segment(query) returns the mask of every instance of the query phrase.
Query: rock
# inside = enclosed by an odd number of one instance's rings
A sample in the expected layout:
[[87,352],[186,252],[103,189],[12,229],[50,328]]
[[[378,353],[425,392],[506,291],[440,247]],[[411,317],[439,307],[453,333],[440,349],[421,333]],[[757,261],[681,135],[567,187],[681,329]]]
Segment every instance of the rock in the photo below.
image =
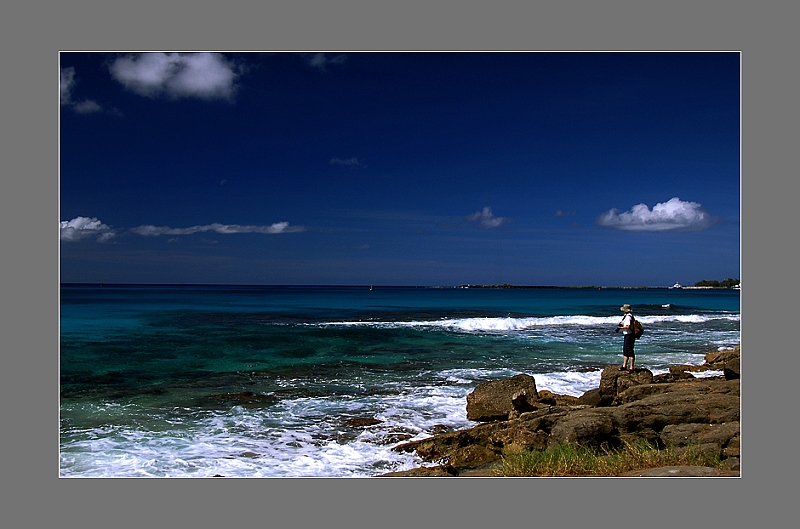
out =
[[372,441],[366,441],[374,444],[383,445],[394,445],[401,442],[406,441],[414,437],[414,435],[406,433],[398,432],[391,432]]
[[534,410],[538,397],[534,378],[526,374],[520,374],[510,378],[480,383],[467,397],[467,420],[484,422],[508,419],[513,412],[521,413]]
[[437,424],[433,426],[430,429],[431,434],[435,435],[445,433],[451,431],[452,431],[453,428],[449,426],[441,424]]
[[735,456],[724,459],[722,462],[722,466],[726,469],[733,471],[740,471],[740,457]]
[[740,358],[741,351],[739,346],[737,346],[733,349],[707,352],[705,356],[705,362],[704,366],[711,369],[719,370],[724,369],[726,363],[732,360]]
[[[686,380],[696,378],[692,374],[683,371],[679,372],[672,372],[666,373],[654,376],[652,383],[669,383],[678,381],[682,380]],[[672,367],[669,369],[672,370]]]
[[353,427],[366,427],[371,426],[382,423],[383,421],[373,418],[365,417],[360,418],[354,418],[343,421],[345,425]]
[[447,464],[457,469],[480,467],[499,459],[499,454],[495,451],[485,446],[477,445],[468,445],[455,450],[449,454],[447,460]]
[[710,369],[710,367],[706,365],[699,366],[695,365],[681,364],[683,365],[671,366],[669,368],[669,373],[673,375],[683,375],[690,374],[686,372],[701,372],[706,371]]
[[[632,373],[619,370],[618,366],[609,366],[601,374],[600,387],[586,392],[580,397],[558,395],[548,391],[537,392],[533,377],[522,375],[480,384],[467,398],[467,419],[483,422],[471,428],[438,434],[423,440],[409,442],[393,447],[397,451],[414,451],[425,461],[440,465],[391,475],[463,475],[492,467],[506,455],[527,450],[541,450],[559,443],[571,443],[587,446],[618,445],[625,441],[645,440],[659,447],[671,447],[679,453],[686,450],[710,450],[721,458],[727,470],[717,471],[700,467],[669,467],[640,471],[626,475],[678,476],[683,475],[738,475],[740,464],[740,384],[738,378],[697,378],[678,369],[657,378],[648,369],[638,369]],[[716,367],[722,360],[732,373],[738,373],[738,355],[727,354],[722,356],[710,356]]]
[[737,356],[737,358],[733,358],[725,362],[723,369],[723,373],[726,380],[735,380],[740,378],[740,360]]
[[378,476],[379,477],[452,477],[458,475],[452,467],[445,465],[441,466],[427,467],[420,467],[404,471],[400,471],[385,473]]
[[614,425],[612,416],[606,409],[585,409],[572,412],[556,422],[550,433],[548,444],[571,443],[583,446],[591,446],[598,447],[604,444],[618,444],[618,432]]
[[618,366],[609,366],[603,369],[599,386],[600,394],[600,406],[604,406],[611,405],[619,394],[631,387],[642,384],[650,384],[653,380],[653,376],[652,372],[646,369],[637,369],[633,372],[621,371]]
[[718,351],[713,351],[706,353],[704,367],[716,370],[722,370],[726,380],[734,380],[740,378],[740,361],[741,351],[740,346],[736,346],[734,349]]
[[740,476],[738,472],[732,471],[720,470],[708,467],[696,466],[669,466],[632,471],[620,475],[623,477],[735,477]]
[[689,423],[714,424],[739,421],[739,396],[724,392],[702,392],[700,384],[693,387],[686,387],[681,391],[670,391],[652,395],[612,408],[616,424],[621,432],[634,432],[645,429],[661,432],[667,425],[685,424]]
[[579,401],[579,397],[575,397],[570,395],[562,395],[556,394],[548,390],[538,391],[538,404],[555,405],[577,405],[581,404]]
[[[578,405],[586,405],[595,407],[601,405],[602,401],[602,395],[599,388],[595,388],[585,392],[585,393],[578,398]],[[608,403],[610,404],[611,400],[609,398]]]
[[654,383],[650,384],[641,384],[627,388],[616,396],[613,401],[613,405],[619,405],[643,399],[652,395],[660,394],[669,392],[672,386],[662,383]]
[[[665,444],[679,449],[687,447],[716,452],[721,458],[739,456],[738,449],[740,429],[739,421],[729,423],[717,424],[702,424],[694,423],[665,426],[660,435],[661,439]],[[731,450],[724,454],[722,453],[730,446]]]
[[[547,446],[550,430],[558,419],[564,416],[574,408],[552,406],[541,410],[523,413],[520,417],[512,420],[486,423],[467,429],[434,436],[426,439],[406,443],[394,447],[393,450],[401,452],[415,451],[424,461],[433,462],[448,460],[451,464],[473,469],[492,460],[498,459],[504,454],[527,450],[543,449]],[[487,449],[479,452],[472,452],[463,449],[472,445],[480,445]]]

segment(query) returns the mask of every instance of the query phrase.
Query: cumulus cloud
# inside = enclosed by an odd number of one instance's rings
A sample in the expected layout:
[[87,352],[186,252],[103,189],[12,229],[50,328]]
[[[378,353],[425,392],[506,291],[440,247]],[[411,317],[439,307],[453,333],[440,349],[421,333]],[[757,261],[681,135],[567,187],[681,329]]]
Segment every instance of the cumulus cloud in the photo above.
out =
[[714,219],[702,209],[701,203],[681,201],[677,196],[666,202],[656,204],[651,211],[645,204],[639,204],[632,207],[630,211],[621,213],[616,209],[612,209],[604,213],[597,218],[597,224],[601,226],[628,231],[689,231],[706,229],[714,223]]
[[324,53],[314,53],[312,54],[302,54],[307,64],[312,67],[317,69],[322,72],[326,72],[329,65],[340,65],[347,61],[347,56],[343,54],[339,54],[334,56]]
[[101,222],[99,219],[79,216],[69,221],[60,221],[60,240],[65,241],[77,241],[89,238],[96,238],[97,241],[104,242],[115,236],[115,233],[111,227]]
[[93,100],[74,101],[73,94],[77,83],[75,67],[60,68],[60,101],[61,105],[71,108],[78,113],[84,114],[102,112],[103,110],[102,106]]
[[348,159],[343,159],[335,157],[330,160],[330,165],[334,165],[352,167],[365,167],[367,166],[360,163],[357,157],[347,158]]
[[165,226],[144,225],[133,228],[130,231],[137,234],[145,236],[176,235],[189,235],[197,233],[212,232],[220,234],[254,233],[269,234],[287,233],[304,231],[306,229],[301,226],[290,226],[289,222],[283,221],[268,225],[227,225],[219,223],[214,223],[207,225],[201,225],[184,228],[173,228]]
[[164,96],[175,99],[183,97],[206,99],[231,99],[237,87],[236,82],[239,74],[234,64],[218,53],[169,53],[154,52],[125,55],[117,58],[110,64],[109,69],[113,78],[135,93],[150,97]]
[[62,105],[71,104],[72,94],[76,83],[75,76],[75,71],[74,67],[60,68],[60,101]]
[[466,217],[471,221],[476,222],[481,226],[487,228],[494,228],[499,226],[504,223],[508,222],[508,217],[496,217],[493,213],[491,207],[486,206],[480,211]]
[[103,110],[102,106],[96,102],[92,100],[85,100],[74,104],[73,107],[74,111],[81,114],[85,114],[102,112]]

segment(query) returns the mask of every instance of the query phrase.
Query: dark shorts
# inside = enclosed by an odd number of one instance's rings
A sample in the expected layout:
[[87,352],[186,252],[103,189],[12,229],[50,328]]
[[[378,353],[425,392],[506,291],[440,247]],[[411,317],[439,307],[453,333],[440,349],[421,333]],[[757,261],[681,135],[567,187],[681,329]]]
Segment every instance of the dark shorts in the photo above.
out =
[[634,348],[635,339],[633,333],[624,335],[623,356],[633,358],[635,357]]

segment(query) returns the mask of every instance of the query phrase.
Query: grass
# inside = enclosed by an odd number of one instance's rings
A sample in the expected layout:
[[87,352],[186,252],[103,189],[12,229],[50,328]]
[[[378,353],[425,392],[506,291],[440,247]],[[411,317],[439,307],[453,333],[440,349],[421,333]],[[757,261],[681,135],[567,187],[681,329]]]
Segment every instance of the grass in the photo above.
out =
[[715,468],[722,468],[722,463],[718,453],[706,452],[692,446],[679,450],[669,447],[660,450],[646,441],[641,440],[633,442],[625,442],[619,448],[588,448],[570,444],[563,444],[540,451],[526,451],[504,457],[496,472],[498,476],[518,477],[527,476],[617,476],[630,471],[677,465],[705,466]]

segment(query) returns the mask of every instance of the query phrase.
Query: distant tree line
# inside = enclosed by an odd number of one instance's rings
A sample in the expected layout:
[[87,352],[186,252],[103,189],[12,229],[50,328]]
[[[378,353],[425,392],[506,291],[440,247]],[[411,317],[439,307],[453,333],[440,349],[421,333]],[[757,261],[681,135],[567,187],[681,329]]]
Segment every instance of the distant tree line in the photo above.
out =
[[732,288],[740,284],[740,280],[738,279],[729,278],[723,281],[711,280],[703,280],[698,282],[693,286],[700,287],[707,287],[728,288]]

